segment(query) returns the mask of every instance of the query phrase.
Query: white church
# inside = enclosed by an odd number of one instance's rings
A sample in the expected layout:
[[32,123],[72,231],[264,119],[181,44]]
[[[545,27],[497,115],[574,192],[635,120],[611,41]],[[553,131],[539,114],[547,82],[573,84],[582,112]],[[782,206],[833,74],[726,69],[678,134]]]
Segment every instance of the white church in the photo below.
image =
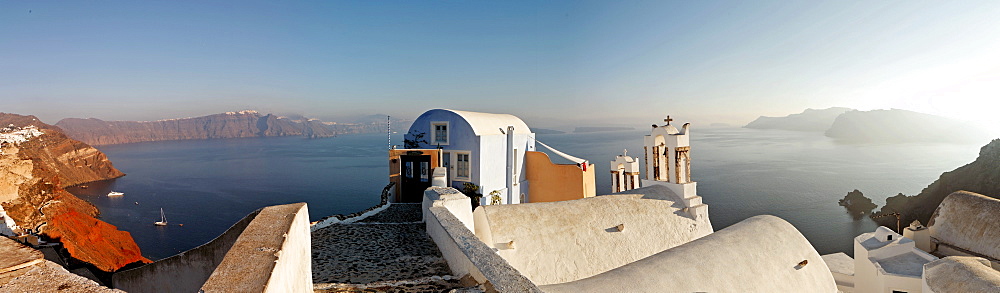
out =
[[[529,202],[548,202],[595,196],[595,189],[593,165],[585,160],[568,155],[537,141],[535,135],[521,119],[513,115],[442,109],[433,109],[425,112],[412,123],[406,135],[403,148],[389,150],[390,180],[396,184],[396,202],[419,202],[425,189],[437,180],[440,186],[446,186],[461,190],[470,185],[475,186],[482,195],[479,204],[513,204]],[[546,153],[536,151],[536,144],[547,148],[553,153],[570,161],[575,164],[553,164]]]

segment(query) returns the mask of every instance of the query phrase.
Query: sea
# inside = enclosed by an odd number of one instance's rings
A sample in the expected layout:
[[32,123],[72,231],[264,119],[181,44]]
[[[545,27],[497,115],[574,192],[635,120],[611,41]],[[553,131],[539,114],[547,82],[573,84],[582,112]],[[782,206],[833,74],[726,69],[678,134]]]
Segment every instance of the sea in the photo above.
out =
[[[387,138],[386,134],[356,134],[325,138],[278,137],[152,142],[97,147],[127,176],[88,184],[88,188],[72,187],[67,190],[99,207],[101,219],[131,234],[147,259],[161,259],[191,249],[210,241],[251,212],[265,206],[301,202],[307,202],[312,222],[330,215],[353,213],[377,204],[382,188],[388,183]],[[781,217],[795,226],[821,254],[844,252],[852,256],[852,239],[862,233],[873,231],[878,226],[868,218],[854,219],[837,201],[856,188],[881,206],[886,198],[898,194],[915,195],[945,172],[976,160],[980,147],[988,142],[965,144],[935,143],[842,143],[826,137],[822,133],[738,128],[693,128],[691,142],[692,179],[697,182],[698,193],[709,206],[709,215],[716,231],[753,216],[766,214]],[[597,194],[607,194],[611,190],[610,161],[625,151],[642,161],[642,142],[647,129],[609,132],[536,134],[538,140],[571,155],[589,160],[595,164]],[[170,225],[163,227],[153,226],[161,217],[161,208]],[[106,197],[109,191],[125,192],[122,197]],[[402,142],[402,134],[394,134],[391,141]]]

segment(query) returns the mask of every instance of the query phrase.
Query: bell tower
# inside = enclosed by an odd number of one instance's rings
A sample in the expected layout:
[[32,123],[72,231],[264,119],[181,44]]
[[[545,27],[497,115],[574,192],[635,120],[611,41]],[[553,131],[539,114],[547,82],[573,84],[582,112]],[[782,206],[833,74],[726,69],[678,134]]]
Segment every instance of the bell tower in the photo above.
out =
[[684,203],[686,212],[694,218],[707,217],[707,205],[702,203],[702,198],[697,195],[696,184],[691,178],[690,133],[690,123],[685,123],[680,130],[670,123],[674,120],[668,115],[664,125],[653,124],[649,135],[644,136],[644,151],[645,179],[640,181],[643,186],[658,185],[663,185],[669,188]]
[[689,123],[684,124],[680,131],[670,123],[674,120],[668,116],[664,119],[665,125],[659,125],[653,124],[650,135],[645,136],[644,146],[646,171],[645,180],[658,181],[679,184],[683,184],[692,182],[691,178],[690,163]]
[[623,150],[623,154],[616,156],[615,160],[611,162],[610,171],[612,175],[612,193],[616,193],[633,189],[640,187],[639,177],[640,171],[640,167],[638,162],[635,158],[627,156],[627,150]]

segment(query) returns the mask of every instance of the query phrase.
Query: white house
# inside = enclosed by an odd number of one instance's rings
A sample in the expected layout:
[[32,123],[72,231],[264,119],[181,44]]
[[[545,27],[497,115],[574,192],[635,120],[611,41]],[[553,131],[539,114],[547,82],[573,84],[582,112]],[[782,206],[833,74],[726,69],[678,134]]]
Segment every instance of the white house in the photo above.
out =
[[[404,138],[407,142],[406,149],[440,149],[440,160],[431,165],[444,167],[447,171],[446,185],[462,191],[465,182],[476,184],[483,195],[482,204],[488,204],[492,201],[490,192],[499,191],[501,203],[520,203],[528,197],[528,182],[525,173],[525,152],[535,150],[534,134],[522,120],[513,115],[484,113],[443,109],[434,109],[423,113],[413,122]],[[422,195],[423,189],[417,188]]]
[[871,292],[916,293],[922,291],[922,275],[923,265],[938,259],[934,256],[917,248],[913,240],[906,238],[886,227],[880,226],[873,232],[865,233],[856,237],[854,241],[854,255],[855,261],[854,270],[854,292]]

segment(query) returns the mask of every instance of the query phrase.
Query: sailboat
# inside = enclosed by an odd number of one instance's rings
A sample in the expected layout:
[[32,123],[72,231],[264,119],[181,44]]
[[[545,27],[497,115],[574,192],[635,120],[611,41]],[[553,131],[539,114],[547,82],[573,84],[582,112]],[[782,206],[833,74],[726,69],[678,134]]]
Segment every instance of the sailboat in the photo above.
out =
[[154,221],[154,225],[159,226],[166,226],[167,224],[167,220],[165,219],[165,215],[162,208],[161,209],[161,221],[155,222]]

